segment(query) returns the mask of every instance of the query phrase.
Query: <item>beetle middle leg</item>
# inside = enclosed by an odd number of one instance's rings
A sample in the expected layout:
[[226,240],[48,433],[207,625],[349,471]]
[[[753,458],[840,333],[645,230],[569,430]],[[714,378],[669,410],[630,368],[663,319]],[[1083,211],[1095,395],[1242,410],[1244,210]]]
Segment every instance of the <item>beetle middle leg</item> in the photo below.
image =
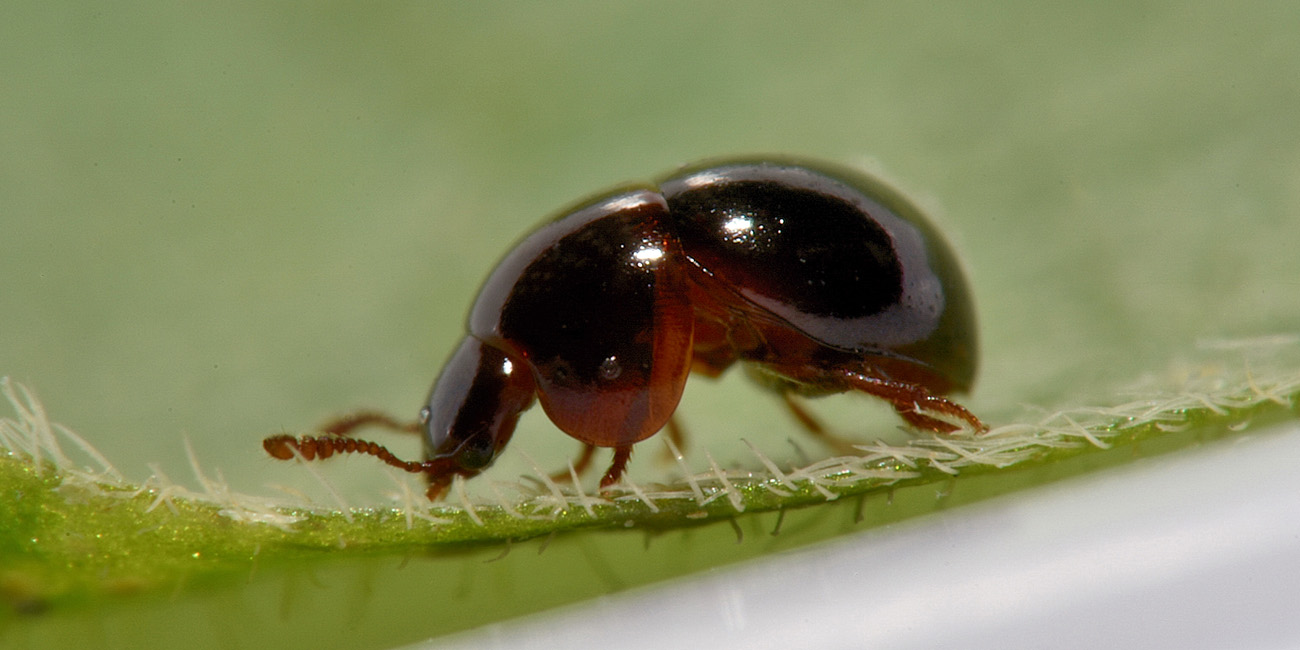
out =
[[[596,450],[596,446],[589,443],[583,443],[583,448],[578,457],[573,463],[573,473],[580,477],[590,466]],[[568,482],[572,480],[572,476],[567,469],[549,475],[549,479],[555,482]]]
[[842,438],[827,430],[825,426],[801,404],[797,400],[793,393],[789,391],[778,391],[783,403],[790,412],[800,423],[808,433],[822,442],[837,453],[844,454],[856,454],[860,453],[854,446],[853,442]]
[[[675,414],[669,418],[664,430],[668,438],[680,453],[685,450],[687,436],[685,431]],[[663,455],[664,459],[670,461],[676,459],[671,448],[665,446]]]
[[[625,470],[632,451],[632,445],[625,445],[614,448],[614,456],[608,469],[599,483],[602,490],[618,482]],[[585,442],[583,451],[573,465],[574,473],[580,476],[590,465],[593,459],[596,446]],[[572,480],[572,475],[567,471],[549,475],[551,480],[557,482],[567,482]]]

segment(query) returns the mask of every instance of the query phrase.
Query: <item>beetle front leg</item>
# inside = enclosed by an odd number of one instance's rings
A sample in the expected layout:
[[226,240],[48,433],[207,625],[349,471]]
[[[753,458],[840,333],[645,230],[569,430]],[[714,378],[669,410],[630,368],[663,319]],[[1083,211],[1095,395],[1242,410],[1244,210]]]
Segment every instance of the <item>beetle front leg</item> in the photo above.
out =
[[370,426],[374,426],[398,432],[418,434],[422,433],[422,428],[419,422],[414,421],[408,422],[401,421],[388,414],[379,411],[361,410],[326,422],[319,430],[324,433],[340,436],[349,436],[357,429]]
[[621,478],[625,470],[631,454],[633,445],[624,445],[615,448],[614,456],[610,467],[600,481],[600,488],[603,490],[617,483]]

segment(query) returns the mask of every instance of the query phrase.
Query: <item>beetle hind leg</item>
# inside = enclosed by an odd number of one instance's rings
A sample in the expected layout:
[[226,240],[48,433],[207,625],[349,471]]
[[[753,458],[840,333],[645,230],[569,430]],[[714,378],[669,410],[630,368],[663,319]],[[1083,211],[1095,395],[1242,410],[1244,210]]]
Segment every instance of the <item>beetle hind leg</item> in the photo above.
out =
[[980,419],[960,404],[933,394],[919,385],[867,376],[854,372],[846,372],[842,374],[849,387],[875,396],[888,401],[907,423],[919,429],[943,433],[951,433],[961,428],[960,422],[967,425],[976,432],[986,432],[989,428]]

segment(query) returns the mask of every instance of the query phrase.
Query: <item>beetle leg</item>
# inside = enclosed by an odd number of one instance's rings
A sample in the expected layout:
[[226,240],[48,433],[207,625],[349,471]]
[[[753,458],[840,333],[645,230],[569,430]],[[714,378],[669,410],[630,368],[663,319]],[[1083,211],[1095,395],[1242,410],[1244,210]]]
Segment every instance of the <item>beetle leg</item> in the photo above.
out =
[[[678,451],[684,451],[686,444],[686,433],[675,414],[669,418],[664,430],[666,434]],[[673,460],[674,456],[671,448],[665,446],[664,450],[664,458],[667,460]]]
[[[573,463],[573,473],[580,477],[590,466],[594,456],[596,446],[589,443],[584,443],[584,447],[577,459]],[[549,476],[550,480],[557,482],[568,482],[572,480],[572,476],[567,469],[562,471],[554,473]]]
[[923,387],[913,384],[863,375],[855,372],[843,372],[842,376],[850,387],[881,398],[891,403],[899,415],[911,425],[923,429],[943,433],[954,432],[961,427],[945,419],[937,418],[926,413],[942,415],[968,423],[976,432],[985,432],[989,428],[980,419],[960,404],[932,394]]
[[369,426],[376,426],[394,431],[418,434],[422,432],[422,426],[417,422],[403,422],[385,413],[374,411],[362,410],[329,421],[320,428],[321,432],[339,436],[349,436],[353,430]]
[[919,403],[895,404],[894,407],[898,415],[910,425],[918,429],[943,433],[949,433],[959,428],[951,422],[926,415],[920,410]]
[[788,391],[780,391],[779,394],[783,403],[791,413],[809,433],[819,437],[825,435],[826,431],[824,425],[796,401],[792,393]]
[[600,482],[600,488],[603,490],[617,483],[620,479],[625,470],[631,454],[633,445],[623,445],[615,448],[615,451],[612,463]]
[[429,478],[429,486],[426,491],[426,496],[429,501],[438,501],[454,479],[455,473],[449,473],[444,475]]
[[809,434],[818,439],[837,453],[846,454],[856,454],[861,453],[854,447],[852,442],[841,438],[828,431],[823,424],[802,405],[797,400],[793,393],[784,390],[779,392],[783,403]]

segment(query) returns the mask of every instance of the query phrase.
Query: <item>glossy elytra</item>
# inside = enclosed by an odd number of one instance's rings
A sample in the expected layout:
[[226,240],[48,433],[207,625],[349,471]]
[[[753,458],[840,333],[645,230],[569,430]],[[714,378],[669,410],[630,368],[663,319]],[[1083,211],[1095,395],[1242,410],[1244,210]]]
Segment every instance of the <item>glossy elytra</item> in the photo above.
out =
[[[358,413],[328,425],[321,436],[267,438],[263,446],[275,458],[323,458],[338,453],[367,453],[408,471],[426,474],[429,498],[437,498],[457,474],[469,478],[488,468],[509,442],[521,414],[537,400],[556,427],[586,445],[578,466],[585,468],[595,447],[614,448],[613,461],[600,483],[603,488],[619,481],[634,445],[669,425],[690,371],[715,377],[740,361],[761,384],[781,395],[799,422],[815,434],[823,431],[790,396],[859,391],[887,400],[907,423],[920,429],[949,433],[963,424],[982,431],[980,419],[942,395],[970,390],[978,363],[975,318],[968,287],[949,245],[910,202],[876,179],[861,172],[805,160],[768,158],[712,161],[679,169],[653,186],[625,187],[597,196],[537,228],[504,257],[483,286],[469,314],[468,333],[437,378],[418,423],[405,425],[378,413]],[[358,427],[373,424],[420,432],[426,445],[424,461],[402,461],[377,444],[346,436]]]

